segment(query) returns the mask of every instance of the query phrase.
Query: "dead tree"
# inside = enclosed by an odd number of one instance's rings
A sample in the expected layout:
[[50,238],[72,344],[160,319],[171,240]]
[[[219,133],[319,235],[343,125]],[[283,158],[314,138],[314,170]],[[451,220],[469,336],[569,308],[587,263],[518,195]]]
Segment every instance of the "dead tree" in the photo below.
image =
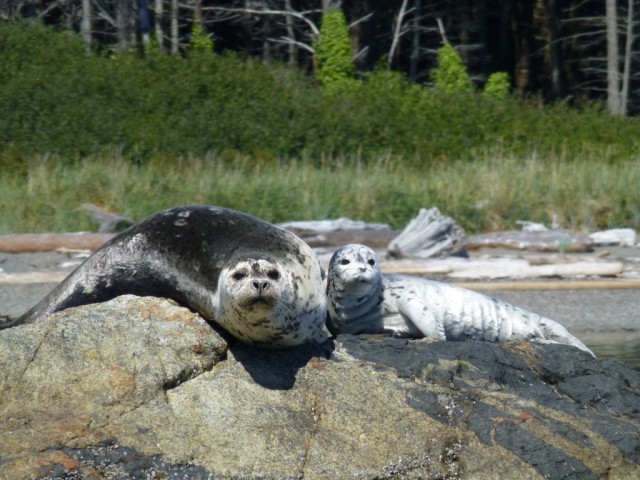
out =
[[81,30],[81,34],[85,42],[88,54],[91,50],[92,46],[92,33],[91,10],[91,0],[82,0],[82,11]]
[[621,113],[620,89],[619,66],[618,32],[617,11],[616,0],[606,0],[606,21],[607,43],[607,105],[610,113],[616,115]]

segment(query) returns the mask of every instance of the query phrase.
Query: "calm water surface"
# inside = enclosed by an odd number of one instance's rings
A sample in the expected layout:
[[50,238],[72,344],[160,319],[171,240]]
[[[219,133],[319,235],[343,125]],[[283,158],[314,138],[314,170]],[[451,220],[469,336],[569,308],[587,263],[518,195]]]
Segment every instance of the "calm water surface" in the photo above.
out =
[[624,332],[619,335],[615,335],[613,339],[606,336],[599,338],[596,335],[590,334],[580,336],[584,343],[600,358],[608,358],[616,360],[630,367],[640,371],[640,338],[636,332],[629,332],[629,336],[625,337]]
[[632,368],[640,370],[640,290],[628,289],[618,290],[551,290],[529,291],[488,291],[483,293],[509,302],[558,321],[590,348],[598,357],[615,359]]

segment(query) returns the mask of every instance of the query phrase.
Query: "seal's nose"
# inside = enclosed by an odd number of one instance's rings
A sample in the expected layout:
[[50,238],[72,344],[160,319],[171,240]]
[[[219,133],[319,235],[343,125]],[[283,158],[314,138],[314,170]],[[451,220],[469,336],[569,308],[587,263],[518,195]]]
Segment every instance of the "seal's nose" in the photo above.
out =
[[270,286],[269,282],[266,281],[262,282],[258,281],[254,281],[253,284],[254,288],[261,294],[268,290]]

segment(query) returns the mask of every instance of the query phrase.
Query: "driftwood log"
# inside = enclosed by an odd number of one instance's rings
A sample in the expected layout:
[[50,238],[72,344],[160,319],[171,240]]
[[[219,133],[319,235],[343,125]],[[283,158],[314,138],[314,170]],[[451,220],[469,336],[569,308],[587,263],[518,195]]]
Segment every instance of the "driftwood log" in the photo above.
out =
[[465,247],[469,250],[476,250],[484,248],[496,248],[522,250],[545,252],[587,252],[593,250],[593,242],[587,235],[578,235],[563,231],[547,230],[549,231],[506,231],[483,234],[467,237],[464,243]]
[[73,250],[86,250],[95,251],[103,244],[115,236],[115,234],[102,234],[79,232],[81,233],[45,234],[13,234],[0,236],[0,252],[11,253],[22,253],[45,252],[53,251],[62,249]]
[[362,243],[374,248],[385,248],[391,240],[398,236],[399,231],[390,229],[389,225],[374,223],[366,223],[362,221],[354,221],[347,218],[341,218],[333,220],[307,221],[281,223],[277,225],[296,234],[312,247],[331,247],[336,248],[348,243]]
[[397,273],[424,276],[441,275],[451,278],[474,279],[529,278],[557,277],[562,278],[572,278],[592,276],[607,277],[614,277],[623,273],[624,265],[620,262],[578,261],[540,265],[531,265],[527,260],[496,258],[484,260],[476,259],[448,258],[419,261],[386,261],[382,266],[383,273]]
[[636,244],[637,236],[634,229],[626,228],[621,228],[617,229],[612,229],[596,232],[589,234],[589,238],[597,245],[610,245],[633,246]]
[[113,233],[121,231],[136,223],[133,220],[105,210],[95,205],[88,203],[83,203],[80,208],[89,212],[93,221],[98,224],[98,233]]
[[465,234],[464,230],[451,218],[442,214],[437,207],[429,209],[420,209],[418,216],[411,220],[401,234],[389,243],[387,255],[388,258],[429,258],[453,255],[465,255],[463,242]]

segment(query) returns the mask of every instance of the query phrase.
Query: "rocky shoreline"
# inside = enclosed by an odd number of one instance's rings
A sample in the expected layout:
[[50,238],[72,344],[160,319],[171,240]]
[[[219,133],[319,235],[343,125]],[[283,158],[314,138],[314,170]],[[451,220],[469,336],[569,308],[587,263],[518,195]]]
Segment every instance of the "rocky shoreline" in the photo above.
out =
[[632,478],[640,477],[640,373],[613,361],[596,359],[572,347],[521,342],[504,343],[411,341],[377,336],[340,336],[320,347],[311,345],[284,351],[263,351],[224,339],[194,313],[165,300],[125,296],[105,303],[75,308],[56,314],[48,322],[0,331],[0,464],[3,478],[257,478],[266,479],[417,478],[521,479]]

